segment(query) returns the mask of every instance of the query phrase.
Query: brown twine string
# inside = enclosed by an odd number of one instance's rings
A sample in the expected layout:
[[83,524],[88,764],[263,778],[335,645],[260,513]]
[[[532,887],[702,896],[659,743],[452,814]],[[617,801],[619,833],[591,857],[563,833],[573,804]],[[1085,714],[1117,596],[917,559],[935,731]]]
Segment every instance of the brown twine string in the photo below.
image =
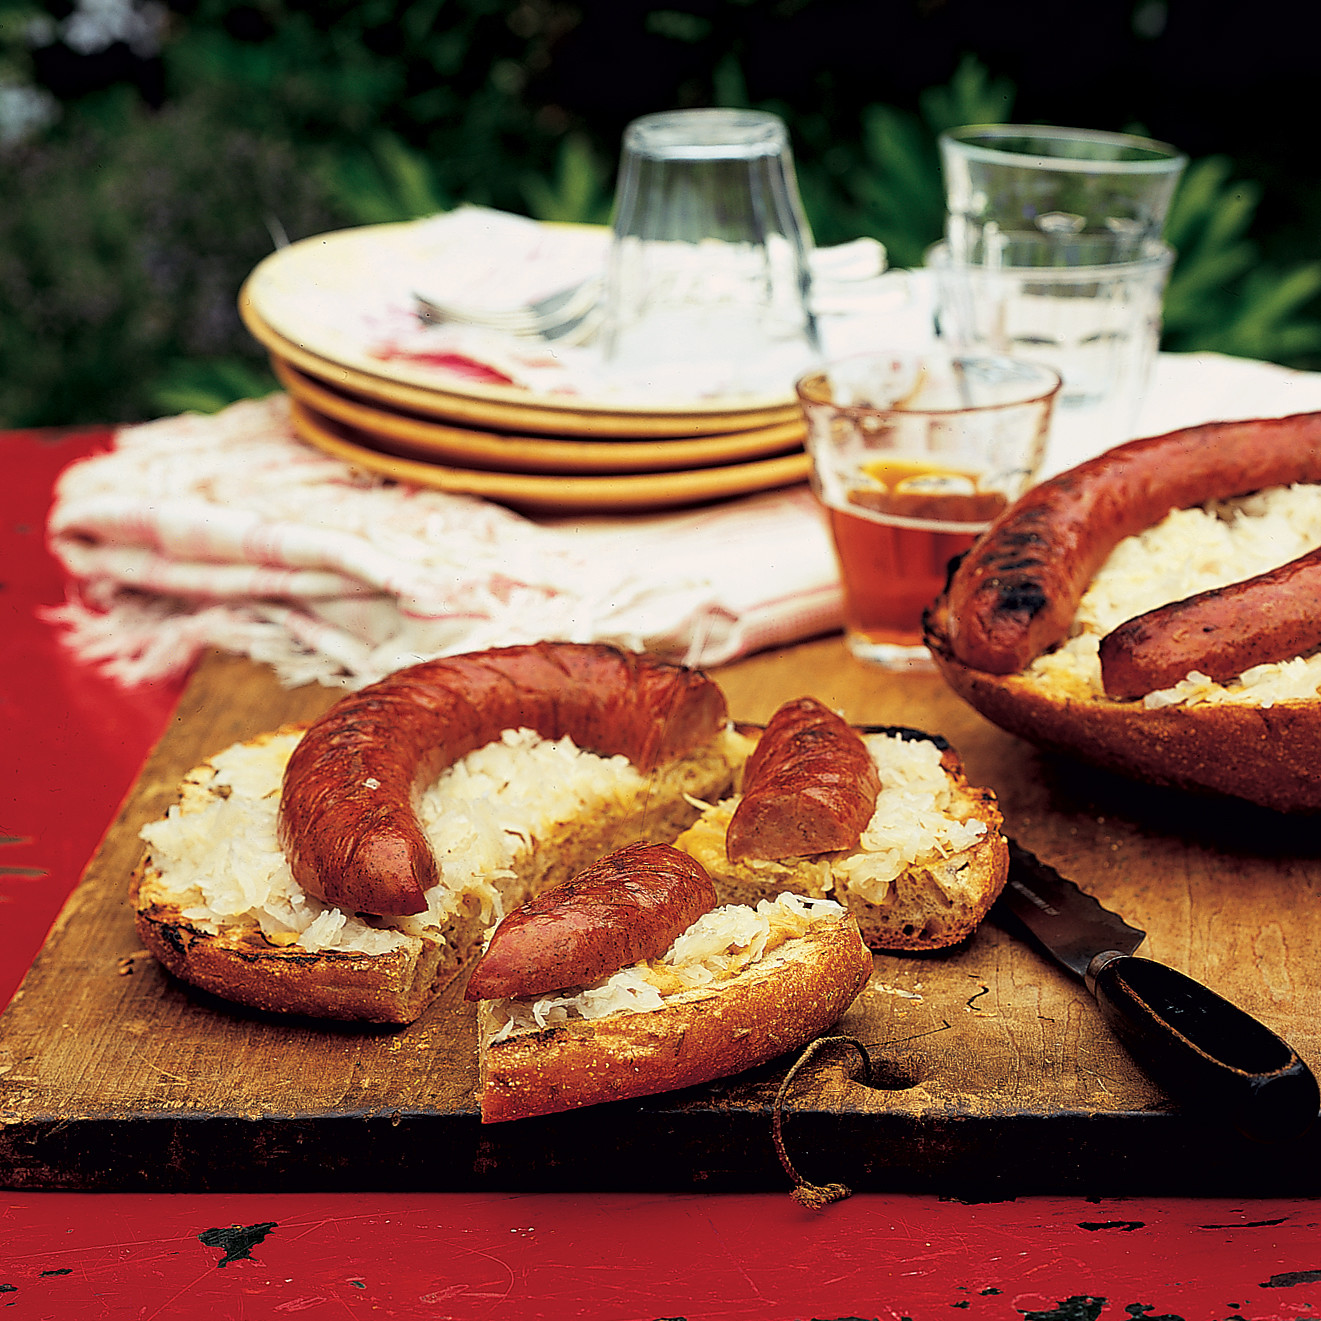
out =
[[802,1177],[791,1162],[783,1140],[783,1107],[791,1086],[797,1074],[824,1046],[847,1045],[856,1049],[863,1060],[863,1083],[871,1082],[872,1067],[870,1057],[865,1046],[855,1038],[844,1036],[818,1038],[810,1043],[787,1072],[777,1093],[772,1112],[772,1137],[776,1152],[782,1166],[794,1184],[791,1197],[805,1207],[818,1210],[852,1195],[852,1190],[840,1182],[816,1186]]

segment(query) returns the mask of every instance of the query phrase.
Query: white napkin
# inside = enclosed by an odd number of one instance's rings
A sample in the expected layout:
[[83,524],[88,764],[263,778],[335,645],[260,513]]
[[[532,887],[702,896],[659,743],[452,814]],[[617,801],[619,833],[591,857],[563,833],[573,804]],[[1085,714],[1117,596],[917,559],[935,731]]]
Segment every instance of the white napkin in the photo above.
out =
[[113,452],[73,464],[60,478],[48,527],[51,549],[72,577],[69,600],[51,614],[76,653],[129,683],[176,674],[210,646],[268,661],[289,685],[310,681],[355,687],[429,656],[542,639],[609,641],[702,666],[832,629],[840,622],[840,595],[828,533],[806,485],[674,514],[536,521],[478,499],[405,486],[369,476],[302,443],[290,429],[286,397],[240,403],[213,417],[187,415],[120,430]]
[[[769,308],[762,324],[751,324],[716,296],[690,309],[683,334],[633,330],[619,356],[606,359],[599,316],[588,318],[589,332],[562,338],[522,337],[487,321],[585,284],[601,289],[611,244],[610,230],[599,226],[552,225],[487,208],[469,205],[401,225],[367,226],[296,245],[257,267],[247,291],[254,309],[269,326],[306,350],[340,364],[376,372],[383,364],[407,383],[452,387],[454,371],[469,372],[480,382],[517,385],[536,394],[634,406],[686,406],[705,400],[791,400],[793,380],[816,359],[805,337],[774,325]],[[811,301],[822,351],[830,358],[877,344],[878,334],[895,333],[928,310],[913,305],[907,273],[886,271],[886,250],[876,239],[864,238],[810,253]],[[690,244],[677,244],[677,268],[701,271],[699,283],[710,296],[711,270]],[[477,319],[422,320],[419,299]]]

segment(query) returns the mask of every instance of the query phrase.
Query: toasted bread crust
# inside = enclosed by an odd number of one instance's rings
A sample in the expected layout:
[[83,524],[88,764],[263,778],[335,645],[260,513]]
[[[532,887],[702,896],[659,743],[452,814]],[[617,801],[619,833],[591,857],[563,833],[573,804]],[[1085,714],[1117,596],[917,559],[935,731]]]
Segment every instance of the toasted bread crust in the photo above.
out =
[[857,917],[864,939],[873,950],[918,951],[946,948],[967,939],[978,927],[1002,891],[1008,875],[1009,847],[1002,833],[1003,817],[993,791],[969,784],[963,762],[948,745],[942,752],[941,764],[950,780],[955,812],[961,820],[976,819],[986,824],[987,831],[974,846],[952,856],[927,858],[908,867],[894,880],[881,904],[872,904],[852,891],[833,895]]
[[889,883],[884,898],[877,904],[850,890],[831,886],[827,870],[830,854],[808,859],[781,859],[781,866],[771,871],[732,861],[722,852],[712,855],[707,847],[696,846],[697,826],[678,838],[676,847],[691,848],[712,875],[720,902],[751,905],[787,890],[813,897],[828,897],[845,906],[855,916],[867,946],[876,951],[921,951],[945,948],[966,939],[978,926],[1002,890],[1008,873],[1008,846],[1002,834],[1003,817],[993,791],[971,785],[960,757],[945,741],[919,731],[899,728],[875,731],[934,742],[941,750],[941,767],[950,781],[950,815],[960,821],[976,819],[988,827],[976,844],[954,855],[921,857]]
[[1024,674],[992,675],[961,664],[948,647],[948,602],[943,596],[928,614],[926,638],[936,663],[952,690],[995,725],[1042,748],[1071,755],[1097,766],[1147,783],[1234,798],[1285,813],[1321,812],[1321,701],[1285,701],[1266,707],[1237,702],[1147,709],[1141,701],[1054,694],[1047,685]]
[[496,1026],[487,1003],[479,1005],[479,1047],[483,1122],[500,1122],[674,1090],[743,1071],[799,1047],[836,1021],[865,985],[874,964],[853,920],[840,917],[817,922],[801,937],[786,943],[758,964],[717,987],[686,993],[661,1010],[570,1022],[491,1044]]
[[375,954],[278,948],[266,942],[256,928],[243,927],[213,935],[185,917],[146,858],[134,872],[130,892],[137,932],[145,947],[173,975],[219,997],[262,1010],[334,1019],[386,1023],[414,1022],[451,975],[438,941],[409,936],[403,948]]

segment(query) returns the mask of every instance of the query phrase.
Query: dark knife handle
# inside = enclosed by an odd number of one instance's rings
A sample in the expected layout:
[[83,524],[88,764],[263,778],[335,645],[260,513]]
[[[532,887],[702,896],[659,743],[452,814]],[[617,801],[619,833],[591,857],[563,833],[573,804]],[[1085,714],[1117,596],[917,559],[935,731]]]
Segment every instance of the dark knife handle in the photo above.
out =
[[1176,1099],[1191,1106],[1221,1113],[1243,1134],[1258,1141],[1280,1141],[1298,1137],[1316,1120],[1321,1103],[1316,1078],[1291,1046],[1256,1019],[1186,975],[1156,961],[1113,952],[1096,956],[1085,978],[1108,1025],[1133,1057]]

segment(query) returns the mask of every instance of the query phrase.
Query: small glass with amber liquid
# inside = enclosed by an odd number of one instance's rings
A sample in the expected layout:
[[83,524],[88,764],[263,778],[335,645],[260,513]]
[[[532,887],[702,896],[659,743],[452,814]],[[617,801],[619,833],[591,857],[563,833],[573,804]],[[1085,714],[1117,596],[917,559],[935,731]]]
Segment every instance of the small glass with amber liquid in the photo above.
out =
[[1059,377],[1048,369],[1009,360],[920,360],[883,355],[845,361],[802,378],[798,391],[808,423],[814,489],[825,510],[840,570],[846,640],[856,656],[891,668],[924,669],[932,665],[923,641],[923,614],[943,589],[950,565],[1031,481],[1042,460]]
[[880,461],[861,469],[871,482],[847,490],[843,504],[826,506],[844,591],[844,624],[851,649],[867,658],[924,664],[928,658],[922,642],[922,615],[944,586],[950,562],[971,547],[975,538],[1008,503],[1005,493],[978,489],[976,474],[921,466],[912,460]]

